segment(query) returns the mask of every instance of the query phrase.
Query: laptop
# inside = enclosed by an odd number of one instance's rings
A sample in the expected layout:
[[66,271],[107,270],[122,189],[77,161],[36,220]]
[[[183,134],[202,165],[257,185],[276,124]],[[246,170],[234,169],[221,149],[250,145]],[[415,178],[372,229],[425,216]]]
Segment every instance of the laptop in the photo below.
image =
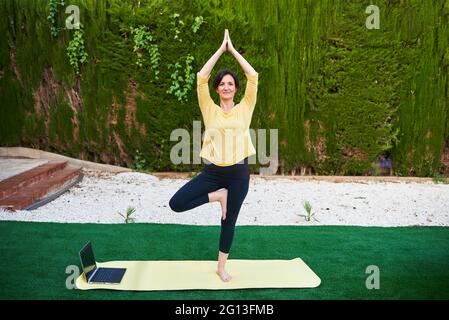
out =
[[85,275],[87,283],[108,284],[120,284],[124,275],[126,271],[126,268],[108,268],[102,267],[98,268],[95,260],[91,242],[90,241],[80,250],[79,254],[83,271]]

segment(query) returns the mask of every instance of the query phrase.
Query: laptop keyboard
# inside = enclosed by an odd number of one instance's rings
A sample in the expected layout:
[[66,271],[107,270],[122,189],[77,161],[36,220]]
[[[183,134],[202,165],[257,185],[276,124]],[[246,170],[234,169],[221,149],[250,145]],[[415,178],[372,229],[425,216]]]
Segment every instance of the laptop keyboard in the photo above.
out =
[[99,282],[107,282],[112,280],[110,279],[112,279],[116,280],[114,276],[120,273],[120,270],[117,270],[105,268],[102,268],[98,269],[92,281]]

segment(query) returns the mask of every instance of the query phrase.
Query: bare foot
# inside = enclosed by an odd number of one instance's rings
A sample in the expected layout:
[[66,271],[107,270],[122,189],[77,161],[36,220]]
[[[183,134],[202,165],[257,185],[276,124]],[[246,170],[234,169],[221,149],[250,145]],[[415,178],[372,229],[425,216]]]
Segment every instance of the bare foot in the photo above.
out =
[[216,274],[220,277],[222,281],[227,282],[231,280],[233,278],[224,270],[217,270]]

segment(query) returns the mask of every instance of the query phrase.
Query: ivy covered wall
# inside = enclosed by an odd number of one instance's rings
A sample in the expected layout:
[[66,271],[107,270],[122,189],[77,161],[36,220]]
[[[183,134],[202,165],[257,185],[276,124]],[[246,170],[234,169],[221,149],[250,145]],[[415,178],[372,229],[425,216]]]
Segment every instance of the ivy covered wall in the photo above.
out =
[[[87,160],[133,167],[137,166],[157,171],[198,169],[198,165],[172,165],[169,150],[178,142],[170,141],[170,133],[178,127],[192,131],[193,121],[202,120],[196,97],[196,73],[221,44],[224,29],[228,27],[234,45],[260,74],[258,100],[251,127],[255,129],[279,128],[279,148],[280,172],[288,173],[306,169],[311,173],[350,175],[376,174],[380,156],[391,159],[395,174],[425,176],[449,172],[449,101],[448,97],[449,35],[449,1],[387,0],[375,1],[380,10],[380,30],[370,30],[365,27],[367,1],[309,0],[224,1],[212,0],[70,0],[1,0],[0,8],[3,18],[0,22],[0,146],[29,146]],[[66,9],[70,5],[79,6],[81,29],[65,29]],[[243,81],[244,73],[230,54],[224,54],[213,71],[226,67],[236,70]],[[240,101],[243,89],[235,100]],[[251,170],[257,173],[258,164]]]

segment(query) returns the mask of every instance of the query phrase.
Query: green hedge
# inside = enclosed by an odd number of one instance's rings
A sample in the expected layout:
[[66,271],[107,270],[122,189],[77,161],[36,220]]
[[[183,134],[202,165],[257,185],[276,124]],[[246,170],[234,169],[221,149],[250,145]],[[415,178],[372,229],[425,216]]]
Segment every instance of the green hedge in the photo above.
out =
[[[258,101],[251,127],[263,129],[278,128],[281,172],[286,173],[306,167],[319,174],[362,175],[379,174],[375,166],[380,156],[392,158],[395,174],[425,176],[449,172],[448,164],[442,161],[444,152],[449,153],[448,99],[449,33],[449,0],[426,2],[415,0],[404,1],[380,0],[375,3],[380,9],[380,30],[368,30],[365,26],[367,1],[299,0],[242,1],[194,0],[167,1],[157,0],[74,0],[61,4],[61,0],[2,0],[0,10],[4,18],[0,22],[0,144],[4,146],[30,146],[88,160],[133,167],[138,165],[134,157],[141,154],[140,163],[150,170],[161,171],[197,170],[199,165],[173,165],[170,161],[170,149],[178,142],[170,141],[170,132],[178,127],[192,131],[193,121],[202,119],[197,103],[194,75],[221,44],[224,29],[228,27],[234,44],[260,74]],[[79,6],[83,36],[65,28],[65,9],[70,3]],[[214,71],[227,67],[234,69],[243,80],[243,72],[231,55],[227,54],[221,58]],[[178,83],[185,94],[180,101],[174,93],[167,93],[175,76],[184,78]],[[80,73],[70,64],[67,47],[72,48],[72,63],[78,63]],[[54,23],[48,19],[51,6],[54,13]],[[175,63],[179,63],[178,75],[173,75]],[[186,60],[189,56],[194,58],[186,67]],[[52,26],[61,30],[52,35]],[[83,54],[87,57],[85,63],[80,62]],[[259,163],[251,169],[258,172]],[[243,89],[235,100],[241,98]]]

